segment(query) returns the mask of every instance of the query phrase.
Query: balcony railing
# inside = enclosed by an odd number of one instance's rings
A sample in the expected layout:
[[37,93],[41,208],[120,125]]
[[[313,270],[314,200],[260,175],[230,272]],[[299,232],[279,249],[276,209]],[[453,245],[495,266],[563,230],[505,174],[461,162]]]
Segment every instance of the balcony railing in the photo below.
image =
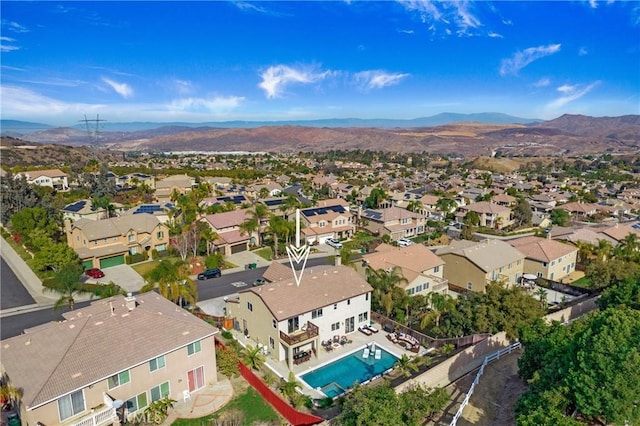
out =
[[110,424],[119,424],[118,417],[116,413],[115,408],[111,407],[107,407],[98,411],[94,411],[80,420],[69,424],[69,426],[100,426]]
[[289,334],[280,331],[280,339],[290,346],[312,339],[319,335],[319,328],[308,320],[305,330],[299,330]]
[[437,276],[431,275],[427,275],[427,276],[432,283],[430,288],[428,289],[430,292],[439,293],[447,291],[449,287],[448,280]]

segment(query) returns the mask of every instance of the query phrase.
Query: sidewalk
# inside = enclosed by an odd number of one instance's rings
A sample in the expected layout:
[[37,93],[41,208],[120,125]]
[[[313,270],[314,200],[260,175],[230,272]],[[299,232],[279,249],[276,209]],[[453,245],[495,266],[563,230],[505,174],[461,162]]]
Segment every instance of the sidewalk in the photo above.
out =
[[213,384],[211,384],[205,388],[192,393],[188,398],[177,401],[162,425],[169,426],[179,418],[184,419],[198,419],[214,413],[226,405],[234,397],[234,392],[231,383],[228,379],[223,379]]

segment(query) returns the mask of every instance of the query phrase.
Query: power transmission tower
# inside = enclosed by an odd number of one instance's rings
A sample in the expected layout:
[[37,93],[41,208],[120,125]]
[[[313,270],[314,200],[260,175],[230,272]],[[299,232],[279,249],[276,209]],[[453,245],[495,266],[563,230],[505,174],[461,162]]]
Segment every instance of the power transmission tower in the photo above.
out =
[[[90,139],[92,138],[94,143],[98,142],[100,127],[100,123],[108,120],[99,119],[99,114],[97,114],[95,119],[88,119],[85,113],[84,120],[80,120],[80,122],[84,122],[86,126],[87,132]],[[94,123],[91,126],[90,123]]]

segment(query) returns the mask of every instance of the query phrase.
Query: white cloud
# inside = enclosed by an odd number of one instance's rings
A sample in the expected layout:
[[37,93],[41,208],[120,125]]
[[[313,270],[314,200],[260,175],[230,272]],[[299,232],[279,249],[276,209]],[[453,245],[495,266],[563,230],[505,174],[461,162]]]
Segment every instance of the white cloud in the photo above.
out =
[[3,27],[12,32],[17,33],[25,33],[30,31],[29,29],[14,21],[9,21],[4,19],[1,21],[2,27]]
[[8,45],[4,43],[12,43],[16,41],[15,39],[9,37],[1,36],[0,39],[0,52],[8,52],[18,50],[20,49],[20,47],[12,45]]
[[549,78],[541,78],[541,79],[537,81],[532,85],[535,87],[544,87],[549,86],[551,82]]
[[179,94],[184,95],[192,93],[194,89],[192,83],[189,81],[177,79],[173,81],[173,82],[175,89]]
[[66,115],[81,117],[82,114],[100,107],[100,105],[95,105],[80,103],[69,103],[50,98],[28,89],[15,86],[6,86],[4,85],[0,87],[0,95],[3,117],[18,117],[51,118]]
[[167,105],[167,109],[172,112],[208,113],[214,113],[231,110],[237,108],[244,101],[244,97],[231,96],[227,97],[214,96],[209,98],[197,98],[193,97],[176,99],[171,102]]
[[[438,28],[437,24],[443,25],[447,27],[451,25],[455,26],[456,33],[460,36],[466,35],[470,35],[469,30],[478,28],[482,26],[480,19],[474,15],[470,9],[472,4],[468,1],[436,2],[429,0],[396,0],[408,11],[417,15],[421,22],[425,24],[429,24],[429,29],[435,32]],[[450,36],[453,32],[451,28],[445,28],[441,31]]]
[[578,55],[580,56],[584,56],[588,54],[588,51],[585,47],[581,47],[579,50]]
[[267,13],[267,10],[261,7],[251,3],[247,2],[244,2],[238,1],[232,3],[239,9],[243,11],[250,11],[262,13]]
[[536,60],[556,53],[560,50],[562,44],[554,44],[552,45],[533,47],[515,53],[512,58],[502,60],[500,71],[500,75],[504,76],[510,74],[517,74],[519,70],[520,70]]
[[563,95],[558,98],[547,104],[547,108],[552,109],[557,109],[566,105],[567,104],[583,97],[600,84],[600,81],[596,81],[584,87],[582,87],[575,85],[563,85],[558,87],[557,90]]
[[398,32],[406,34],[414,34],[414,30],[405,30],[401,29],[399,30],[398,31]]
[[287,85],[298,83],[299,84],[307,84],[316,82],[321,80],[331,73],[329,71],[319,72],[315,71],[312,67],[302,67],[296,68],[285,65],[276,65],[268,68],[260,74],[262,81],[257,85],[265,91],[267,98],[271,99],[282,96],[284,90]]
[[491,38],[502,38],[504,37],[500,34],[493,32],[489,32],[488,35]]
[[117,93],[125,99],[131,97],[133,94],[133,90],[128,84],[124,83],[119,83],[103,76],[102,81],[108,85]]
[[369,70],[356,73],[354,77],[358,85],[364,90],[378,89],[397,84],[403,79],[409,76],[409,74],[403,73],[389,73],[379,70]]

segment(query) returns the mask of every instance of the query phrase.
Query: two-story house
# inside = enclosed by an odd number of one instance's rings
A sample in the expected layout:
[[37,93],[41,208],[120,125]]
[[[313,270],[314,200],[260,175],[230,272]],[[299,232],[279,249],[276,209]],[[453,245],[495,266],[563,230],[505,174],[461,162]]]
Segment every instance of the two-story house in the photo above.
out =
[[220,249],[225,256],[249,250],[249,244],[257,242],[257,235],[250,235],[241,231],[240,227],[249,217],[247,208],[228,212],[206,215],[201,219],[204,223],[208,224],[211,228],[219,237],[215,245]]
[[558,281],[575,271],[578,250],[577,247],[547,238],[530,236],[507,241],[512,246],[525,255],[524,274],[532,274],[546,279]]
[[485,240],[481,242],[476,242],[465,240],[454,240],[448,246],[437,249],[436,254],[445,261],[447,266],[444,271],[444,278],[448,280],[450,288],[463,292],[467,291],[484,292],[487,284],[493,281],[503,282],[507,285],[516,285],[524,272],[524,265],[525,255],[509,244],[500,240]]
[[189,176],[185,174],[181,175],[172,175],[160,180],[157,180],[155,184],[155,193],[156,199],[160,202],[171,201],[173,193],[184,194],[191,191],[194,186],[196,185],[195,178]]
[[62,209],[63,219],[67,219],[74,221],[82,219],[93,220],[100,220],[108,217],[109,213],[105,208],[98,207],[94,207],[92,200],[84,199],[86,200],[81,200],[68,204]]
[[317,353],[321,346],[321,342],[337,336],[345,336],[357,330],[360,325],[369,324],[372,287],[352,268],[340,265],[307,267],[298,286],[290,268],[274,261],[264,274],[269,283],[241,291],[237,300],[231,299],[227,301],[226,313],[236,318],[237,327],[255,341],[268,347],[270,357],[278,361],[285,361],[291,368],[294,357],[298,352],[305,351]]
[[154,292],[132,296],[118,296],[94,302],[89,306],[63,314],[64,320],[49,323],[27,330],[23,334],[0,341],[1,366],[10,384],[22,390],[20,409],[22,425],[102,426],[120,424],[119,420],[130,419],[141,413],[151,403],[165,397],[179,400],[217,381],[214,335],[218,330]]
[[383,243],[378,246],[373,253],[363,255],[361,263],[357,264],[357,268],[365,277],[368,270],[377,271],[381,270],[388,271],[396,267],[400,268],[402,275],[408,281],[399,285],[409,295],[424,295],[431,292],[448,294],[448,282],[443,277],[445,262],[425,246],[421,244],[415,244],[405,247],[397,247]]
[[512,224],[511,215],[511,209],[491,202],[482,201],[482,202],[473,203],[459,207],[458,212],[456,216],[459,222],[462,222],[465,216],[470,212],[475,212],[479,217],[480,221],[479,226],[498,229],[502,229]]
[[350,212],[348,203],[342,199],[331,199],[318,201],[317,206],[310,208],[300,210],[300,218],[304,227],[302,231],[307,242],[312,243],[317,242],[321,244],[325,242],[328,238],[342,239],[350,238],[355,231],[355,225],[353,222],[353,214]]
[[68,175],[60,170],[58,169],[49,169],[47,170],[38,170],[21,172],[16,174],[13,178],[20,178],[24,177],[29,184],[52,188],[58,191],[65,191],[69,190]]
[[65,224],[68,245],[76,251],[86,269],[95,267],[102,268],[124,264],[126,255],[146,252],[151,259],[153,250],[160,251],[168,250],[169,242],[169,229],[152,214],[142,213],[141,214],[129,215],[95,221],[96,220],[81,219],[72,223],[67,220]]
[[410,237],[422,234],[426,231],[426,220],[424,216],[395,206],[381,209],[364,209],[359,213],[365,228],[375,235],[388,235],[394,240],[404,237]]

